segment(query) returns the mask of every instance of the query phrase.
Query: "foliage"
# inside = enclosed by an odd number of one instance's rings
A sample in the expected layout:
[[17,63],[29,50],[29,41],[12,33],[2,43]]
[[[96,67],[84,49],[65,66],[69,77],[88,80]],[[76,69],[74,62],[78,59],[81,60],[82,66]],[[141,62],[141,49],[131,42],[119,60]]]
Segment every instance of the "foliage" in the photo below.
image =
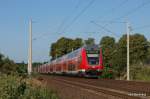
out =
[[[126,74],[127,58],[127,40],[126,35],[123,35],[119,40],[118,42],[115,42],[115,39],[112,37],[107,36],[102,38],[100,44],[103,50],[103,54],[104,66],[111,65],[112,65],[113,73],[114,78],[124,76]],[[147,63],[149,62],[148,59],[150,59],[150,49],[148,47],[148,42],[144,35],[138,34],[132,34],[134,35],[130,35],[130,64],[140,64],[144,65],[147,61]],[[108,71],[103,71],[106,72]]]
[[150,81],[150,76],[149,78],[150,72],[150,66],[142,66],[138,64],[133,64],[135,65],[130,66],[130,74],[131,72],[130,78],[133,80],[139,80],[146,81]]
[[74,50],[80,48],[82,45],[83,47],[83,42],[81,38],[76,38],[73,42],[73,48]]
[[[23,63],[25,62],[15,64],[14,62],[7,57],[5,59],[4,55],[0,54],[0,99],[58,99],[57,95],[52,91],[50,91],[44,87],[42,85],[38,86],[33,83],[31,83],[32,79],[27,78],[27,64]],[[35,64],[36,66],[36,63]]]
[[82,39],[80,38],[76,38],[75,40],[68,38],[63,37],[58,40],[56,41],[58,42],[52,43],[52,44],[50,48],[51,48],[50,51],[50,55],[52,58],[52,60],[56,58],[66,54],[72,51],[73,50],[80,48],[83,44]]
[[130,38],[130,61],[131,59],[130,63],[132,64],[136,64],[134,63],[139,64],[144,64],[145,60],[147,59],[148,49],[148,42],[146,38],[145,39],[144,35],[138,34],[133,34],[135,35],[131,35]]
[[17,68],[17,72],[20,73],[27,73],[27,64],[23,62],[21,63],[17,63],[18,67]]
[[[104,65],[107,68],[104,68],[104,74],[106,75],[110,75],[108,74],[107,74],[109,70],[107,67],[111,66],[112,73],[114,78],[122,77],[126,75],[127,57],[127,37],[126,35],[122,35],[122,37],[116,42],[115,38],[108,36],[103,37],[99,43],[102,48]],[[130,46],[130,65],[135,64],[141,64],[142,67],[145,63],[146,64],[150,63],[150,48],[148,45],[150,44],[144,36],[145,35],[137,34],[134,34],[130,35]],[[51,45],[50,55],[52,56],[52,59],[54,59],[70,52],[82,46],[83,44],[83,40],[80,38],[75,39],[75,40],[68,38],[63,37],[61,38]],[[86,45],[90,45],[95,44],[95,42],[93,38],[88,38],[85,42]]]
[[4,57],[4,55],[0,54],[0,72],[3,73],[8,74],[15,73],[18,66],[19,65],[17,65],[11,60],[7,57]]
[[113,55],[115,51],[115,39],[112,37],[106,36],[102,38],[100,42],[100,45],[102,49],[103,55],[103,59],[104,63],[103,61],[104,64],[103,65],[105,66],[103,72],[103,77],[106,78],[112,78],[112,61]]
[[123,76],[126,72],[126,68],[127,64],[126,66],[127,60],[127,49],[126,45],[127,47],[126,42],[126,35],[123,35],[116,44],[116,46],[115,50],[116,50],[114,54],[113,55],[111,62],[113,66],[114,75],[115,77],[119,77]]
[[33,62],[32,65],[33,68],[43,64],[46,64],[47,62],[42,63],[40,62]]
[[110,61],[112,58],[112,53],[113,55],[115,48],[114,50],[115,44],[115,39],[112,37],[106,36],[102,38],[100,42],[100,46],[101,46],[103,53],[103,58],[105,67],[106,65],[110,65],[111,63],[110,62],[112,61]]
[[150,42],[148,42],[148,47],[149,45],[148,49],[147,58],[145,61],[145,64],[150,64]]
[[104,67],[102,75],[101,74],[100,78],[112,78],[110,79],[114,78],[112,70],[112,66],[110,65],[105,65],[105,67]]
[[23,78],[19,76],[5,75],[0,75],[0,99],[58,99],[57,95],[52,91],[50,91],[45,88],[42,87],[44,86],[38,86],[34,84],[33,85],[29,79],[23,79]]
[[[130,65],[135,64],[144,64],[144,61],[146,61],[147,57],[148,50],[147,43],[148,42],[144,36],[139,34],[132,34],[134,35],[130,35],[130,52],[129,50],[130,56]],[[120,72],[119,75],[123,76],[126,72],[126,67],[127,63],[126,65],[127,59],[127,54],[126,39],[126,35],[123,35],[120,39],[118,43],[117,51],[116,56],[117,56],[116,58],[118,59],[112,58],[118,61],[117,62],[111,61],[114,62],[117,67],[115,70],[117,71],[115,72]]]
[[95,39],[93,38],[87,38],[89,39],[85,40],[85,44],[88,45],[94,45],[95,43]]

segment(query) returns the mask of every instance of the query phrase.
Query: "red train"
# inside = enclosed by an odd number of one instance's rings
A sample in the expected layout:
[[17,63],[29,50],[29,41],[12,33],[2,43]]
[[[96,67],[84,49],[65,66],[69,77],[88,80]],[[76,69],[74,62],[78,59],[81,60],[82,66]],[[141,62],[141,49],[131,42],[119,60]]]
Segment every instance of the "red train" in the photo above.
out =
[[90,77],[100,76],[102,73],[103,67],[102,50],[98,45],[93,45],[89,46],[85,46],[71,52],[50,62],[50,63],[45,64],[38,67],[37,70],[40,73],[48,73],[65,74],[70,74],[80,76],[86,76]]

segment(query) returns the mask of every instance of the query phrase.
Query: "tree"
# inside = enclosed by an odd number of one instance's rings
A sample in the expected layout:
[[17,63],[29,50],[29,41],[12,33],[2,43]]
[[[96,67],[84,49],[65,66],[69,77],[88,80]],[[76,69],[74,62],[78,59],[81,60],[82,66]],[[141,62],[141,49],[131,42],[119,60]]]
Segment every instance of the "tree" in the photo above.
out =
[[[145,35],[137,34],[132,34],[134,35],[130,35],[130,52],[129,50],[130,58],[130,65],[137,64],[144,64],[147,59],[148,53],[148,46],[147,46],[148,44],[147,39],[143,36]],[[116,48],[115,48],[116,50],[114,54],[113,53],[111,62],[113,66],[114,70],[115,71],[117,76],[124,76],[122,75],[126,74],[127,58],[127,36],[125,35],[123,35],[119,40],[117,44],[116,43]]]
[[112,65],[112,61],[113,55],[115,52],[116,51],[115,46],[116,46],[115,42],[115,38],[108,36],[106,36],[102,38],[100,42],[100,45],[102,49],[103,54],[104,68],[103,76],[106,77],[108,77],[109,76],[110,78],[110,74],[112,78],[112,72],[109,71],[112,71],[112,67],[113,69]]
[[0,57],[1,55],[0,64],[1,64],[0,67],[0,72],[3,73],[7,74],[16,73],[16,70],[18,65],[17,65],[11,60],[7,57],[5,58],[1,53]]
[[52,43],[50,51],[50,56],[52,56],[52,60],[57,58],[70,52],[79,48],[83,45],[82,39],[81,38],[77,38],[74,40],[70,38],[67,38],[63,37],[59,39],[54,43]]
[[85,44],[88,45],[94,45],[95,43],[95,39],[93,38],[87,38],[89,39],[85,40]]
[[110,61],[112,58],[112,54],[114,53],[115,49],[115,39],[112,37],[106,36],[102,38],[100,42],[100,45],[103,51],[103,56],[104,64],[106,65],[111,64]]
[[147,47],[148,45],[148,51],[147,58],[145,62],[146,64],[150,64],[150,43],[149,41]]
[[145,39],[144,35],[138,34],[133,34],[135,35],[131,35],[130,38],[130,63],[132,64],[136,64],[134,63],[139,64],[144,64],[146,60],[148,57],[148,42],[146,38]]
[[3,64],[3,60],[4,56],[0,53],[0,69],[1,69]]
[[76,38],[73,42],[73,50],[75,50],[83,46],[83,40],[80,38]]
[[56,50],[55,52],[56,47],[56,43],[52,43],[50,48],[50,52],[49,56],[53,57],[52,58],[52,61],[54,59],[56,55]]
[[17,72],[20,74],[18,75],[22,75],[23,76],[27,74],[27,65],[26,62],[25,64],[23,60],[21,63],[17,63],[18,67],[17,68]]

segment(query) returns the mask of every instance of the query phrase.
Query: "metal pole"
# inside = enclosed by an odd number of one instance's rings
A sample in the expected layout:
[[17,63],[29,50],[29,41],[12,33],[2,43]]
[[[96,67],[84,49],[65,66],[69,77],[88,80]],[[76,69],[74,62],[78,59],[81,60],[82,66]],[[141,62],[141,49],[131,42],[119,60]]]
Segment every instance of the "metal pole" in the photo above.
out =
[[126,24],[127,32],[127,80],[130,80],[130,76],[129,71],[130,73],[129,64],[130,66],[129,61],[129,57],[130,59],[129,54],[129,37],[130,33],[129,28],[129,22],[127,20]]
[[28,58],[28,74],[31,75],[32,69],[32,20],[30,20],[29,25],[29,51],[28,55],[29,53]]

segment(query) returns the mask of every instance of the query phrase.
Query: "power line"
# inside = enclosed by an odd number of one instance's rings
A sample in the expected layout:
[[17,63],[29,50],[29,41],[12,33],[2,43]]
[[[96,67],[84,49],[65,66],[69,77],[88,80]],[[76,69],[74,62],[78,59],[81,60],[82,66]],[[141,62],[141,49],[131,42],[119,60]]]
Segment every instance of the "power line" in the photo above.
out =
[[[65,24],[70,17],[70,16],[66,16],[62,22],[60,24],[57,30],[55,33],[59,33],[59,32]],[[46,35],[49,35],[49,33],[44,33],[44,34],[42,34],[41,36],[33,38],[33,41],[39,40],[38,39],[45,37]],[[79,0],[75,6],[72,12],[74,13],[75,10],[79,7],[81,1]],[[54,33],[54,32],[53,32]]]
[[[67,21],[69,18],[70,20],[70,16],[66,16],[60,24],[56,32],[56,33],[60,32],[60,31]],[[81,0],[79,0],[75,6],[73,10],[72,12],[71,10],[71,14],[75,12],[76,10],[76,8],[77,10],[80,4]]]
[[[111,13],[118,9],[119,7],[121,7],[126,4],[129,0],[123,0],[121,3],[119,3],[119,5],[117,7],[114,7],[112,9],[110,9],[110,11],[109,10],[107,14],[113,13]],[[95,21],[91,21],[92,24],[94,22],[94,24],[100,27],[106,31],[109,32],[115,35],[117,35],[112,32],[106,28],[106,25],[108,25],[108,24],[106,24],[104,26],[102,26],[96,23],[95,23]],[[107,21],[110,24],[110,23],[114,23],[113,19],[112,21],[109,21],[109,22]],[[100,18],[103,18],[104,16]],[[118,23],[118,22],[115,22],[115,23]],[[105,15],[106,16],[106,15]],[[120,23],[120,22],[119,22]],[[122,23],[122,22],[121,23]]]
[[91,23],[92,23],[106,31],[118,37],[120,36],[118,35],[117,35],[113,32],[105,27],[101,25],[96,23],[97,22],[91,21]]
[[38,37],[35,37],[31,40],[35,41],[45,36],[47,33],[46,33],[42,34],[42,35]]
[[71,27],[71,26],[83,13],[93,4],[95,0],[91,0],[87,5],[86,7],[82,9],[80,13],[76,15],[70,23],[70,24],[66,26],[63,30],[63,32],[64,32]]
[[115,11],[116,10],[117,10],[128,2],[130,0],[124,0],[120,3],[118,3],[120,4],[116,6],[109,10],[108,13],[103,16],[98,17],[98,19],[101,18],[102,20],[102,18],[107,16],[108,15],[109,15]]
[[138,29],[150,28],[150,24],[148,25],[146,25],[138,27],[133,28],[133,30]]
[[143,3],[139,5],[135,8],[125,14],[120,17],[114,19],[118,19],[123,18],[129,16],[129,15],[134,13],[146,5],[148,5],[150,2],[150,0],[147,0],[147,2],[143,2]]
[[146,0],[148,1],[144,2],[133,9],[129,11],[125,14],[119,17],[111,19],[111,21],[116,20],[127,17],[128,16],[134,13],[143,7],[149,4],[150,4],[150,0]]
[[146,5],[150,3],[150,0],[149,0],[145,2],[144,2],[136,7],[125,14],[117,18],[114,18],[110,20],[107,24],[103,25],[103,29],[104,28],[109,24],[113,22],[115,20],[116,20],[126,17],[124,16],[129,16],[129,15],[134,13]]

